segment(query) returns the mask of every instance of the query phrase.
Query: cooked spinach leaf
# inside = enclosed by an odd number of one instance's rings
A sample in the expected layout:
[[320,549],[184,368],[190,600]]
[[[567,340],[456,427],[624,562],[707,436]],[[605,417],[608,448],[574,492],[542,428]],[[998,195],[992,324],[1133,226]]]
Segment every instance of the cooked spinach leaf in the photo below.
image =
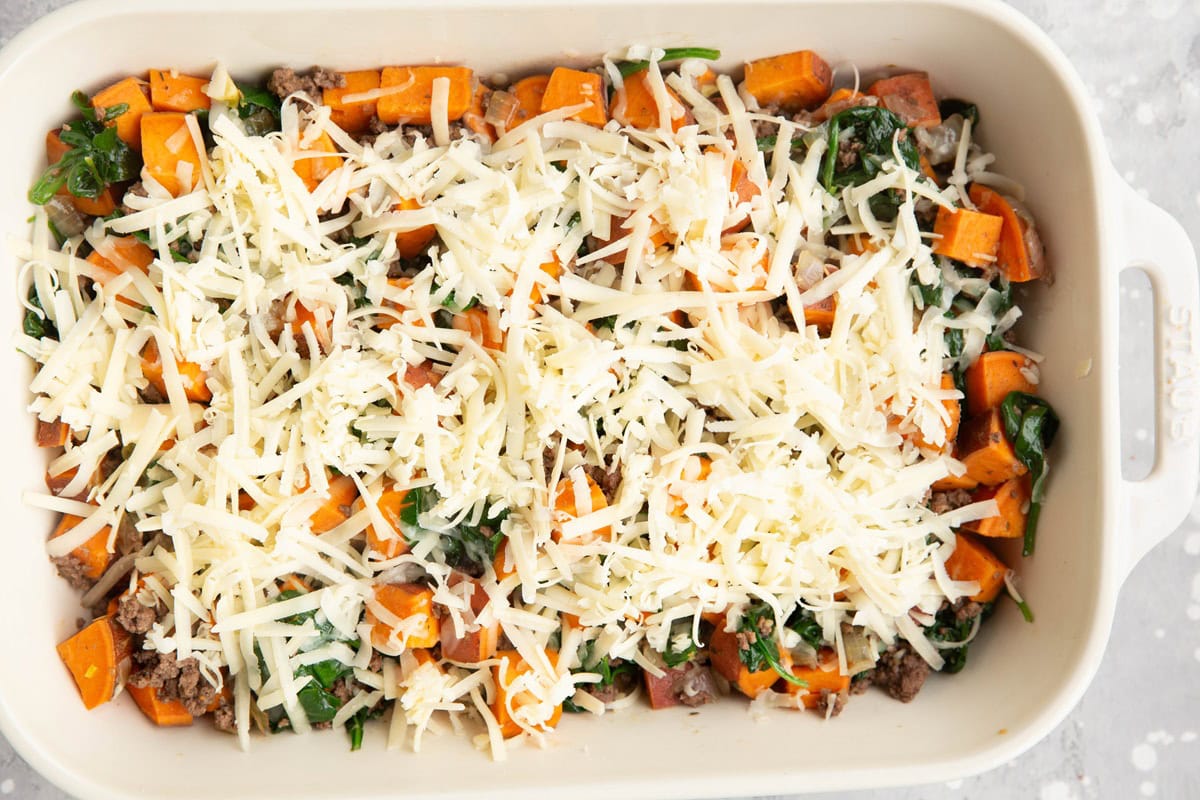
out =
[[[684,47],[682,48],[666,48],[659,63],[672,62],[692,58],[708,60],[716,60],[720,58],[720,51],[715,49],[694,47]],[[617,66],[623,78],[627,78],[649,67],[649,61],[643,60],[618,62]]]
[[50,165],[29,190],[28,198],[33,204],[44,205],[65,185],[72,195],[95,200],[109,185],[135,178],[140,171],[141,161],[140,156],[118,137],[116,127],[107,125],[129,109],[127,104],[118,104],[105,109],[103,116],[98,116],[84,93],[77,91],[70,98],[80,114],[79,118],[63,126],[60,135],[61,142],[70,148],[57,163]]
[[[836,194],[848,187],[864,184],[876,177],[886,162],[894,160],[897,153],[906,166],[914,170],[919,169],[919,154],[910,130],[897,115],[885,108],[864,106],[846,109],[833,116],[828,123],[828,150],[823,156],[820,175],[822,184],[828,192]],[[887,221],[894,219],[904,196],[897,190],[893,189],[875,195],[869,200],[870,208],[877,218]]]
[[765,603],[757,602],[746,608],[738,627],[738,632],[744,634],[745,646],[739,649],[739,659],[752,673],[770,668],[786,681],[798,686],[807,686],[806,682],[798,678],[782,665],[780,660],[777,639],[775,635],[775,621],[772,609]]
[[1059,418],[1051,407],[1044,399],[1022,392],[1010,392],[1002,402],[1000,408],[1008,440],[1012,444],[1016,457],[1028,468],[1032,482],[1032,490],[1023,543],[1023,556],[1032,555],[1035,545],[1038,519],[1045,492],[1045,481],[1049,470],[1045,452],[1051,445],[1060,425]]

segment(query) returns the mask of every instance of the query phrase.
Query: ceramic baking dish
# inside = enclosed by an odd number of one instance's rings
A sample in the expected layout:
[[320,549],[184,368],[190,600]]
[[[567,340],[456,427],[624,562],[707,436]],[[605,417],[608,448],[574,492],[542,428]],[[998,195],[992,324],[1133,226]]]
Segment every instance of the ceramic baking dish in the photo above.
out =
[[[876,692],[855,698],[837,721],[779,711],[757,721],[740,701],[716,704],[694,715],[682,709],[567,718],[546,751],[519,749],[498,765],[453,735],[434,739],[421,756],[384,751],[382,730],[369,731],[364,751],[351,754],[341,734],[258,738],[249,754],[206,724],[183,730],[155,731],[128,701],[85,713],[53,646],[76,627],[77,597],[54,575],[42,549],[50,516],[21,505],[21,491],[39,487],[45,457],[35,449],[25,387],[31,366],[11,348],[0,349],[0,370],[11,377],[0,390],[0,421],[10,450],[0,483],[0,508],[9,522],[0,547],[0,628],[0,729],[33,766],[72,794],[88,798],[215,798],[550,797],[700,797],[802,792],[947,780],[997,766],[1035,743],[1063,718],[1083,693],[1102,656],[1122,580],[1140,556],[1180,522],[1195,492],[1198,459],[1195,381],[1197,282],[1194,252],[1179,225],[1116,178],[1078,76],[1042,31],[1001,3],[960,0],[699,2],[695,0],[579,0],[575,2],[335,2],[247,0],[92,0],[48,16],[14,39],[0,55],[0,104],[9,111],[0,139],[0,234],[28,235],[26,188],[42,165],[44,132],[68,116],[68,93],[155,66],[201,71],[220,58],[235,74],[254,75],[279,64],[351,67],[461,60],[483,73],[520,73],[552,63],[593,61],[601,52],[630,43],[719,46],[727,68],[753,57],[813,47],[832,63],[872,68],[892,64],[929,70],[940,94],[970,97],[982,108],[984,138],[1003,170],[1024,183],[1057,272],[1054,286],[1025,300],[1024,340],[1047,355],[1042,387],[1064,419],[1036,558],[1017,564],[1037,621],[1028,626],[1008,603],[972,650],[970,667],[954,678],[932,679],[913,705],[901,705]],[[1141,483],[1122,480],[1117,370],[1118,273],[1132,264],[1146,269],[1156,293],[1156,452]],[[4,329],[18,326],[16,265],[7,251],[0,256]]]

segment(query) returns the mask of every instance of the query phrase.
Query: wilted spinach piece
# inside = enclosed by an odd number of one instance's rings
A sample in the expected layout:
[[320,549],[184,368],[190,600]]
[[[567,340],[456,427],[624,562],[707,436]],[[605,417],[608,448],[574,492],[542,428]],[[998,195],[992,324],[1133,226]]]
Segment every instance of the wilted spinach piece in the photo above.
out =
[[825,641],[822,627],[816,620],[812,611],[798,605],[785,623],[786,627],[798,633],[805,642],[815,649],[819,649]]
[[[691,661],[697,653],[697,644],[692,637],[692,619],[681,619],[672,623],[671,631],[666,647],[662,653],[663,660],[668,667],[674,668]],[[675,646],[676,639],[686,633],[688,637],[688,642],[686,646],[677,650]]]
[[111,184],[135,178],[140,171],[141,161],[140,156],[118,137],[116,127],[106,125],[128,110],[128,104],[119,104],[106,108],[102,117],[98,116],[85,93],[76,90],[70,99],[80,114],[79,118],[64,125],[60,134],[61,142],[70,148],[57,163],[49,166],[29,190],[28,198],[33,204],[44,205],[65,185],[73,196],[95,199]]
[[800,686],[807,686],[806,682],[798,678],[782,665],[780,660],[778,646],[774,632],[775,622],[772,609],[766,603],[756,602],[747,607],[738,626],[737,631],[746,635],[747,645],[739,649],[739,659],[752,672],[758,672],[768,668],[772,669],[781,677],[790,683]]
[[29,303],[39,311],[27,310],[23,319],[22,329],[25,334],[36,339],[47,337],[53,339],[58,339],[59,335],[55,325],[45,315],[35,287],[31,285],[27,296]]
[[[720,58],[720,51],[715,49],[694,47],[684,47],[682,48],[666,48],[659,63],[672,62],[692,58],[711,60],[716,60]],[[627,78],[648,67],[650,62],[643,60],[618,62],[617,66],[623,78]]]
[[[937,613],[934,623],[925,630],[930,641],[941,643],[964,643],[959,647],[939,650],[945,662],[941,671],[952,675],[959,672],[966,666],[969,643],[965,643],[976,625],[974,619],[957,620],[954,608],[948,606]],[[980,613],[981,618],[989,616],[992,605],[988,602]]]
[[1045,453],[1051,445],[1060,425],[1059,417],[1044,399],[1022,392],[1011,392],[1003,400],[1000,407],[1006,434],[1018,460],[1028,468],[1033,483],[1023,542],[1023,556],[1032,555],[1035,545],[1037,524],[1045,492],[1045,482],[1048,470]]
[[253,136],[261,136],[271,132],[280,130],[280,117],[281,107],[278,98],[261,86],[237,84],[241,97],[237,109],[238,116],[242,121],[247,134]]
[[[828,121],[828,149],[823,158],[821,168],[821,183],[827,191],[835,195],[846,188],[867,183],[878,175],[886,162],[894,160],[896,151],[906,166],[914,170],[919,170],[919,154],[910,131],[898,116],[885,108],[864,106],[842,110]],[[885,221],[894,219],[904,196],[895,189],[877,194],[870,199],[870,208],[877,218]],[[857,156],[852,164],[841,164],[840,151],[843,142],[850,142]]]
[[[484,514],[476,524],[465,522],[453,528],[438,533],[439,540],[437,549],[443,554],[446,564],[469,574],[473,577],[481,577],[487,564],[493,563],[505,536],[500,528],[510,512],[507,508],[491,516]],[[430,487],[419,487],[407,490],[406,501],[400,512],[400,521],[410,529],[419,528],[419,515],[436,505],[437,497]]]
[[938,102],[939,113],[943,120],[953,115],[957,114],[971,121],[972,129],[976,129],[979,125],[980,117],[977,105],[968,101],[952,98],[948,98]]

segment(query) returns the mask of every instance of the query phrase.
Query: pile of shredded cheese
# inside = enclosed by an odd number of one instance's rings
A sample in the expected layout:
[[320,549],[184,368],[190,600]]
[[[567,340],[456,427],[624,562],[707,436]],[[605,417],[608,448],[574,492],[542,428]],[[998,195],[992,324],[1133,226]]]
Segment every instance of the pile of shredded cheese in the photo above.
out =
[[[91,226],[81,238],[115,259],[108,237],[143,233],[157,254],[148,275],[129,269],[88,296],[78,288],[97,268],[75,256],[79,238],[56,249],[40,219],[32,241],[14,244],[61,339],[19,337],[19,347],[38,363],[30,410],[87,434],[52,463],[50,473],[79,469],[62,496],[30,494],[29,502],[86,519],[47,545],[52,556],[67,554],[102,528],[125,521],[168,542],[137,562],[143,591],[170,610],[146,638],[146,646],[196,659],[214,685],[231,678],[238,730],[245,744],[256,715],[282,708],[297,731],[310,727],[298,698],[297,667],[332,658],[354,667],[361,690],[339,710],[335,726],[382,700],[394,701],[390,743],[416,745],[435,719],[483,719],[481,742],[502,758],[505,745],[492,709],[494,663],[438,666],[402,650],[374,673],[367,610],[389,619],[371,591],[378,583],[425,580],[456,631],[495,621],[531,669],[513,680],[532,700],[513,715],[533,735],[567,697],[600,714],[606,706],[578,689],[599,677],[579,670],[579,646],[658,671],[643,649],[664,650],[675,622],[722,612],[732,624],[748,602],[765,601],[781,619],[798,603],[812,610],[845,669],[841,624],[860,626],[883,646],[904,638],[936,668],[941,658],[920,630],[943,603],[974,592],[945,573],[955,525],[996,512],[990,500],[938,516],[926,506],[930,484],[963,466],[935,449],[946,439],[945,330],[963,328],[967,362],[981,351],[985,335],[1013,323],[978,311],[952,318],[919,303],[912,277],[934,283],[939,272],[914,216],[917,203],[966,204],[966,180],[989,181],[988,163],[965,131],[951,184],[942,190],[896,161],[870,183],[832,196],[817,181],[825,141],[813,140],[799,161],[788,157],[800,126],[760,110],[726,75],[706,94],[688,66],[667,77],[651,62],[650,83],[666,110],[669,85],[696,120],[676,132],[593,127],[570,120],[571,108],[543,114],[489,142],[453,135],[442,108],[429,136],[401,128],[360,143],[331,123],[328,109],[295,95],[284,104],[281,133],[249,137],[223,100],[224,70],[210,85],[212,146],[196,190],[176,198],[147,178],[145,195],[124,198],[133,213]],[[507,508],[505,554],[515,574],[481,579],[490,603],[477,616],[436,548],[440,529]],[[437,501],[405,535],[413,550],[389,561],[373,560],[361,545],[366,527],[391,528],[375,506],[385,484],[428,488]],[[203,368],[213,400],[190,404],[173,358],[163,358],[166,402],[145,404],[139,353],[151,338],[163,352]],[[328,491],[328,467],[353,478],[362,499],[345,522],[318,536],[308,522]],[[424,268],[403,288],[387,279],[397,260],[395,234],[433,224],[438,232]],[[466,332],[437,325],[437,313],[454,299],[475,298],[504,342],[489,350]],[[323,131],[343,150],[343,163],[310,193],[292,167]],[[611,504],[592,511],[583,466],[618,469],[621,483]],[[117,444],[126,458],[84,503],[71,500]],[[345,639],[312,649],[317,627],[282,620],[313,609]],[[835,298],[837,318],[827,336],[805,322],[805,306]],[[894,223],[873,217],[870,196],[894,188],[905,196]],[[295,323],[296,304],[327,310],[330,341]],[[760,192],[742,204],[729,185],[735,159]],[[555,486],[570,480],[578,516],[555,515]],[[868,236],[876,248],[857,255],[836,250],[839,234]],[[755,122],[779,128],[770,160],[756,147]],[[441,374],[437,384],[415,388],[401,377],[418,364]],[[277,602],[279,582],[298,575],[315,590]],[[170,246],[183,238],[196,247],[192,263],[174,261]],[[586,235],[611,244],[579,256]],[[418,198],[422,209],[395,211],[401,198]],[[723,231],[749,217],[734,245]],[[555,258],[564,266],[557,278],[540,269]],[[581,628],[561,625],[562,613],[577,615]]]

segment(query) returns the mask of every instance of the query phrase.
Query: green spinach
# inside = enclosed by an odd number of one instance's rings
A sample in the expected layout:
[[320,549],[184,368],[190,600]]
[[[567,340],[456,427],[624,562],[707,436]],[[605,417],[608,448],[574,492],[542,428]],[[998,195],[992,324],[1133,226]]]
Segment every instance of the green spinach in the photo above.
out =
[[957,114],[971,121],[973,130],[978,127],[980,119],[979,111],[977,105],[968,101],[952,98],[948,98],[938,102],[939,113],[943,120],[953,115]]
[[[673,668],[691,661],[697,653],[697,644],[692,637],[691,633],[693,620],[689,619],[677,620],[672,624],[671,632],[662,655],[664,661],[667,666]],[[687,645],[681,649],[676,649],[675,641],[685,634],[688,636]]]
[[780,659],[777,640],[774,632],[775,621],[772,609],[766,603],[756,602],[747,607],[737,629],[739,633],[745,634],[746,646],[739,648],[739,659],[752,672],[758,672],[770,668],[786,681],[798,686],[807,686],[806,682],[798,678],[782,665]]
[[1000,407],[1006,434],[1018,460],[1028,468],[1032,482],[1031,498],[1024,535],[1023,555],[1030,556],[1034,551],[1038,519],[1045,492],[1045,482],[1048,471],[1046,451],[1051,445],[1057,433],[1060,423],[1058,417],[1052,408],[1044,399],[1022,392],[1011,392],[1003,400]]
[[35,287],[31,285],[27,297],[30,304],[38,310],[27,310],[23,319],[22,329],[26,335],[36,339],[46,337],[58,340],[58,332],[55,326],[45,314]]
[[824,634],[821,625],[816,621],[815,616],[811,610],[798,606],[786,621],[785,626],[800,635],[803,641],[815,649],[819,649],[824,644]]
[[278,98],[262,87],[254,85],[238,85],[240,99],[237,109],[237,113],[242,122],[247,134],[253,136],[261,136],[280,129],[280,120],[281,106]]
[[[693,58],[708,60],[716,60],[720,58],[721,52],[715,49],[694,47],[684,47],[682,48],[666,48],[659,63],[670,62]],[[645,60],[623,61],[617,63],[622,78],[628,78],[644,69],[648,68],[650,62]]]
[[138,175],[141,165],[139,155],[118,137],[116,127],[107,125],[129,109],[127,104],[118,104],[105,109],[103,116],[98,116],[84,93],[77,91],[72,94],[71,101],[80,113],[80,117],[64,126],[60,134],[63,144],[70,148],[58,162],[49,166],[29,190],[28,198],[33,204],[44,205],[65,185],[71,194],[78,197],[95,199],[111,184],[133,179]]
[[[885,163],[894,160],[897,152],[908,169],[919,170],[919,154],[911,133],[900,117],[885,108],[864,106],[846,109],[833,116],[828,123],[828,149],[823,157],[820,171],[822,186],[833,195],[848,187],[861,185],[875,178],[881,171]],[[877,218],[885,221],[894,219],[903,198],[898,190],[893,189],[873,195],[869,202],[871,210]],[[854,163],[848,165],[841,163],[840,148],[843,142],[851,142],[856,149],[857,157]]]

